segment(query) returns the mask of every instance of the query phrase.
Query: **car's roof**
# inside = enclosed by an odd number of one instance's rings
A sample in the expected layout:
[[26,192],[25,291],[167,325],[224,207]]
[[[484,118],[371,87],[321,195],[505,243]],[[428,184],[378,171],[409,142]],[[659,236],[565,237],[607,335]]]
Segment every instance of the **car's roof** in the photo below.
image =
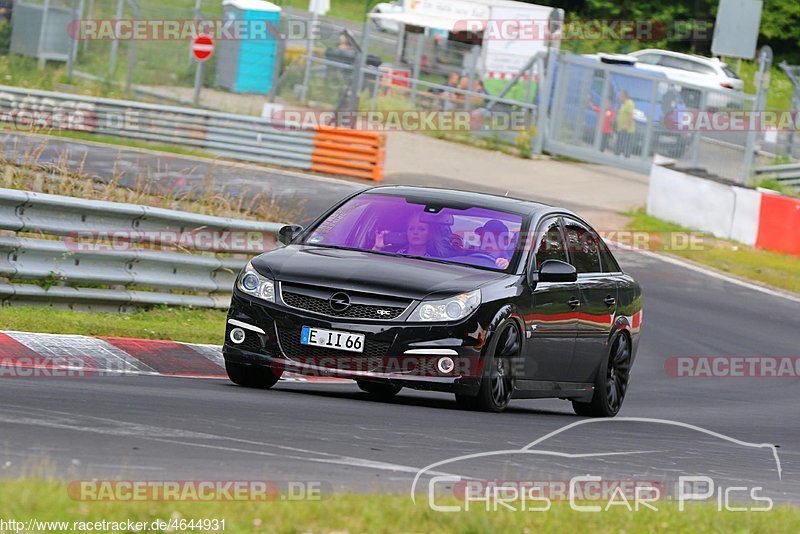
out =
[[415,197],[430,203],[463,203],[485,208],[525,215],[532,215],[541,212],[562,212],[572,214],[569,210],[554,207],[544,203],[511,197],[485,193],[419,186],[389,185],[391,186],[378,186],[366,190],[363,192],[396,196]]
[[713,66],[722,66],[726,64],[717,58],[711,58],[695,54],[689,54],[661,49],[644,49],[633,52],[631,52],[627,55],[637,56],[647,53],[650,54],[656,54],[675,57],[706,64]]

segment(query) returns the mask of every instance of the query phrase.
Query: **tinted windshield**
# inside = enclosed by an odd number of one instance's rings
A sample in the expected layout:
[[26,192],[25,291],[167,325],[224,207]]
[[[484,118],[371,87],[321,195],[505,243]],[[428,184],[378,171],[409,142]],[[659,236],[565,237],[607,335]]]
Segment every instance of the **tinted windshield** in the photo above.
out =
[[361,250],[469,265],[503,271],[512,270],[516,262],[515,251],[523,220],[521,215],[475,206],[445,206],[428,204],[403,197],[377,194],[362,194],[348,201],[319,224],[305,239],[304,244]]

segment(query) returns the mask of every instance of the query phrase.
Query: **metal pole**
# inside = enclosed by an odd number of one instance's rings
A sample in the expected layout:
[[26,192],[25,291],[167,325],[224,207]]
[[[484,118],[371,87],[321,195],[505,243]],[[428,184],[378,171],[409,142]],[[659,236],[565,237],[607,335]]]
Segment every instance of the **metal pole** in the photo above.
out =
[[654,134],[656,135],[656,141],[658,141],[657,133],[654,132],[655,124],[654,126],[656,113],[655,110],[657,105],[659,84],[662,82],[654,81],[649,106],[651,112],[651,116],[647,118],[645,129],[645,133],[642,145],[641,159],[644,161],[648,160]]
[[[88,8],[87,13],[87,20],[91,20],[93,15],[94,1],[95,0],[89,0]],[[88,47],[88,43],[89,39],[84,39],[83,42],[83,50],[85,53]]]
[[537,109],[537,116],[538,130],[536,139],[533,148],[533,154],[541,154],[545,148],[545,140],[550,131],[550,99],[551,91],[555,82],[556,56],[553,48],[548,48],[546,60],[539,59],[539,67],[540,76],[539,103]]
[[[772,49],[767,45],[763,45],[759,51],[758,57],[759,67],[757,77],[757,90],[754,111],[758,112],[763,111],[768,81],[767,75],[772,58]],[[740,182],[746,184],[749,180],[754,161],[756,138],[757,131],[753,128],[749,128],[747,134],[747,138]]]
[[50,0],[45,0],[44,2],[41,23],[41,28],[37,48],[37,52],[38,66],[39,70],[43,70],[45,67],[46,60],[43,55],[43,51],[45,44],[45,40],[48,33],[47,28],[49,8],[50,6]]
[[194,85],[193,104],[197,106],[199,103],[201,91],[203,80],[203,68],[204,62],[201,61],[197,61],[195,80]]
[[421,59],[423,54],[424,40],[425,33],[419,33],[417,39],[415,52],[411,88],[411,99],[413,104],[416,101],[417,81],[419,79],[421,67]]
[[276,42],[275,59],[275,66],[274,64],[270,90],[268,96],[268,101],[274,103],[276,99],[280,80],[279,72],[282,67],[285,55],[285,40],[282,38],[275,37]]
[[[78,29],[78,35],[73,37],[73,43],[68,58],[68,79],[71,83],[75,64],[76,60],[77,62],[78,47],[80,32]],[[74,9],[75,1],[73,0],[72,4],[73,6],[73,18],[76,20],[81,20],[83,16],[84,0],[78,0],[78,5],[77,10]]]
[[[195,4],[193,14],[195,20],[203,20],[201,12],[202,4],[202,0],[195,0]],[[190,45],[188,50],[188,54],[187,58],[190,65],[194,59],[192,50]]]
[[398,37],[395,55],[394,63],[398,66],[402,64],[402,59],[403,53],[404,43],[406,32],[406,28],[405,24],[400,24],[399,27]]
[[[701,132],[698,131],[694,133],[691,156],[691,165],[694,169],[699,167],[699,160],[701,137]],[[701,112],[707,112],[707,90],[702,90],[700,100],[698,107]]]
[[597,116],[593,137],[593,149],[599,153],[603,135],[602,128],[606,111],[606,101],[609,98],[611,73],[608,70],[603,73],[605,74],[598,107]]
[[[310,32],[307,36],[306,52],[304,70],[304,75],[300,101],[305,104],[307,101],[308,88],[310,81],[313,44]],[[313,11],[310,28],[312,29],[317,27],[318,22],[318,15],[316,11]]]
[[[119,45],[119,41],[116,37],[118,33],[115,28],[114,36],[115,36],[111,44],[111,51],[109,65],[109,77],[113,77],[114,72],[116,67],[116,63]],[[123,8],[124,0],[118,0],[115,16],[115,23],[121,19],[123,14]]]
[[[136,59],[136,40],[134,39],[128,43],[128,62],[126,70],[125,89],[125,93],[130,93],[132,85],[132,81],[133,71],[135,67]],[[138,19],[140,14],[139,8],[137,4],[133,4],[133,15],[134,19]]]
[[[474,85],[474,80],[476,73],[478,61],[478,46],[473,46],[469,51],[468,86],[467,91],[472,92]],[[469,111],[472,103],[471,93],[465,95],[463,110]]]
[[358,59],[358,63],[356,75],[355,92],[353,98],[357,106],[358,96],[359,96],[363,86],[364,72],[367,62],[368,49],[370,30],[370,26],[367,19],[364,25],[362,37],[361,50]]

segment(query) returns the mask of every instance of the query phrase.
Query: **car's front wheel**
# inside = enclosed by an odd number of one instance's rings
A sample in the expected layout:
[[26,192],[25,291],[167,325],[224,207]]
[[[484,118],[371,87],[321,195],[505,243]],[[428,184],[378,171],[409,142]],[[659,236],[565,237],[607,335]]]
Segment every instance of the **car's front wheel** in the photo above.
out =
[[622,333],[615,338],[608,356],[602,364],[595,380],[594,394],[591,402],[587,403],[572,401],[573,409],[577,415],[592,417],[614,417],[620,410],[626,394],[630,375],[631,358],[630,341],[626,334]]
[[262,389],[267,389],[276,384],[282,375],[282,371],[277,371],[270,367],[259,365],[252,365],[235,363],[226,361],[225,364],[227,375],[232,382],[238,385],[246,387]]
[[401,391],[402,386],[397,386],[390,384],[384,384],[373,382],[359,380],[357,383],[358,387],[363,391],[368,393],[373,396],[380,399],[388,399],[393,397]]
[[501,412],[505,410],[512,397],[514,386],[514,365],[518,360],[521,348],[521,337],[518,329],[513,322],[508,322],[500,327],[497,342],[491,351],[487,354],[484,371],[479,390],[477,396],[456,395],[457,404],[463,408],[494,412]]

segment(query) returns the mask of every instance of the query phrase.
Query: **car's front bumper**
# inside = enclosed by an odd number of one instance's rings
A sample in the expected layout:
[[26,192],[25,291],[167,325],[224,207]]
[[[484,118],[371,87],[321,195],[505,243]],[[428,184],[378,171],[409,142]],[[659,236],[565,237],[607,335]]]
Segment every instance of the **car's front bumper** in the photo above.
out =
[[[357,321],[318,315],[282,305],[260,301],[235,291],[229,312],[223,353],[226,361],[234,363],[264,365],[269,366],[276,370],[314,376],[334,377],[388,383],[410,388],[472,394],[478,390],[482,373],[482,354],[485,341],[485,332],[474,317],[457,324],[441,324],[433,325],[395,321]],[[365,350],[361,353],[324,349],[300,344],[300,329],[304,326],[365,334]],[[245,340],[239,344],[231,340],[231,330],[238,327],[245,331]],[[453,359],[454,369],[443,373],[438,362],[445,357]]]

